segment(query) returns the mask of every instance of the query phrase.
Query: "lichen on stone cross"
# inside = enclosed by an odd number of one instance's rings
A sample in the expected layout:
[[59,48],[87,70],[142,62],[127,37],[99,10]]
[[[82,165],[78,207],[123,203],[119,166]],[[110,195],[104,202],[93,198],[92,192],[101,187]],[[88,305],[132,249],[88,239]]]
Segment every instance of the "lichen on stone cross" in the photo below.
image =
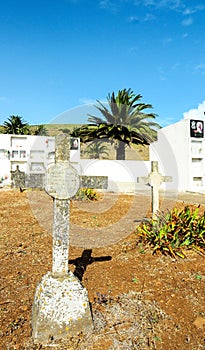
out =
[[53,250],[52,273],[48,272],[42,279],[38,285],[36,290],[32,312],[32,335],[35,343],[50,345],[60,339],[64,339],[69,338],[81,332],[87,334],[93,327],[92,319],[87,291],[76,277],[68,268],[69,230],[70,198],[75,195],[79,187],[79,177],[77,172],[71,165],[69,160],[70,140],[69,135],[60,135],[56,137],[55,163],[50,165],[47,170],[45,191],[53,198],[54,204],[53,245]]
[[53,245],[52,272],[55,274],[66,274],[68,270],[69,237],[70,204],[70,200],[76,193],[79,187],[79,176],[75,168],[70,163],[70,139],[68,135],[61,134],[56,137],[55,158],[55,163],[50,165],[47,170],[45,191],[54,199],[54,209],[53,232]]

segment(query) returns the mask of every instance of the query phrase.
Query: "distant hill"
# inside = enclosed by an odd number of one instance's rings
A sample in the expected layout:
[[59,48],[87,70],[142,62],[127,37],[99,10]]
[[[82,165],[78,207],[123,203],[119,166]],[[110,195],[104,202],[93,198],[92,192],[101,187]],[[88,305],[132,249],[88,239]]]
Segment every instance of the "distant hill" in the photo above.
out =
[[81,126],[81,124],[44,124],[44,126],[48,132],[48,135],[51,136],[55,136],[61,132],[68,133],[69,133],[69,129],[71,132],[73,129]]
[[[82,125],[80,124],[43,124],[43,125],[47,131],[49,136],[55,136],[61,132],[65,132],[66,133],[70,131],[68,130],[72,131],[75,127],[79,127]],[[35,130],[39,125],[29,125],[31,132]],[[4,131],[4,129],[2,125],[0,125],[0,133],[3,133]]]

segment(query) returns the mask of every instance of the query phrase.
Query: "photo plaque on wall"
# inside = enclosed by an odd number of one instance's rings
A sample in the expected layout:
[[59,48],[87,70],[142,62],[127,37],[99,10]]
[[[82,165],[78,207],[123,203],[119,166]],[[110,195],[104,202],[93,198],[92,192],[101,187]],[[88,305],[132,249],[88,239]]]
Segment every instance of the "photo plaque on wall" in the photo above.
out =
[[190,136],[192,137],[199,138],[203,138],[204,136],[204,122],[200,120],[195,120],[191,119],[190,122]]
[[79,146],[79,142],[78,138],[71,138],[70,141],[70,150],[78,150]]

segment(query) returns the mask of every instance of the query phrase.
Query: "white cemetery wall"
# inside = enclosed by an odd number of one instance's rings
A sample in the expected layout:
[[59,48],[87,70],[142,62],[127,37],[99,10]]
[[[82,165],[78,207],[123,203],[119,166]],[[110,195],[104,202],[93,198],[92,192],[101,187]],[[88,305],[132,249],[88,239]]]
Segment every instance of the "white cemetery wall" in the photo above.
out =
[[1,134],[0,137],[0,182],[1,186],[6,185],[10,183],[10,159],[9,161],[10,153],[10,138],[5,134]]
[[137,177],[147,176],[150,171],[151,167],[150,161],[135,161],[129,160],[131,161],[123,160],[97,160],[80,159],[80,170],[82,175],[104,176],[108,176],[108,191],[121,192],[132,192],[140,190],[146,186],[137,183]]
[[[54,162],[55,141],[54,137],[45,136],[23,135],[0,134],[0,183],[5,185],[9,184],[11,180],[10,173],[11,169],[13,172],[18,164],[20,171],[24,171],[28,175],[36,173],[41,174],[45,172],[47,165]],[[70,158],[71,162],[75,168],[79,171],[80,170],[78,165],[80,157],[80,139],[73,139],[73,143],[72,148],[70,152]],[[2,181],[3,177],[7,181]]]
[[5,186],[9,184],[10,182],[10,163],[7,158],[2,159],[2,155],[0,155],[0,186]]
[[4,134],[0,134],[0,149],[5,149],[9,150],[10,148],[10,138],[8,136],[10,135]]
[[42,136],[29,136],[28,139],[28,160],[27,169],[26,173],[29,175],[31,174],[38,173],[40,174],[45,173],[45,170],[47,166],[50,162],[54,162],[54,158],[55,142],[54,137]]

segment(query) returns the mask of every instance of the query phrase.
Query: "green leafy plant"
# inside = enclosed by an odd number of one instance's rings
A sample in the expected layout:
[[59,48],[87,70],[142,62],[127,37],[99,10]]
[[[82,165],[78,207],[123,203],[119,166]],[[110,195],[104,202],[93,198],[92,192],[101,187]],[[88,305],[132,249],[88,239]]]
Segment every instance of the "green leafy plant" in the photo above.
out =
[[139,280],[135,277],[133,277],[132,280],[133,283],[137,283],[138,281]]
[[154,341],[161,341],[161,338],[160,338],[156,336],[154,337]]
[[83,188],[79,189],[75,196],[75,199],[83,201],[84,200],[89,200],[93,201],[98,199],[98,195],[97,191],[93,190],[95,189],[87,188]]
[[176,257],[176,255],[182,258],[186,258],[185,249],[195,249],[205,254],[205,211],[203,215],[199,215],[199,207],[192,209],[188,206],[187,206],[182,209],[173,208],[171,211],[159,212],[156,219],[151,219],[144,222],[137,228],[137,234],[141,242],[151,245],[153,252],[160,252],[171,255],[172,257]]
[[196,281],[197,280],[202,280],[203,277],[201,276],[203,275],[197,274],[195,276]]
[[140,243],[139,246],[139,253],[141,254],[145,254],[146,252],[144,248],[142,243]]

